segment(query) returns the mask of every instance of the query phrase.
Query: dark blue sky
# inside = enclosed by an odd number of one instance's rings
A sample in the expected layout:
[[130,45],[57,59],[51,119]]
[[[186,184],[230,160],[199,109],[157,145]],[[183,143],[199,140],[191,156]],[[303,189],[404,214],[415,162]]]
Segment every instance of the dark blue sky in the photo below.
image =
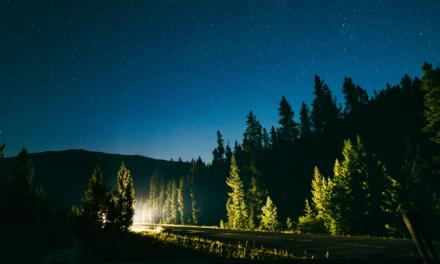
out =
[[297,120],[302,100],[310,106],[313,99],[313,78],[316,73],[327,83],[339,102],[343,103],[342,86],[344,76],[351,77],[354,83],[366,89],[371,97],[373,91],[385,88],[385,83],[398,84],[404,75],[422,77],[421,65],[425,61],[437,65],[440,61],[440,1],[375,1],[289,1],[283,0],[237,1],[167,1],[127,1],[123,0],[87,1],[9,1],[0,2],[0,141],[7,143],[6,156],[15,156],[24,145],[30,153],[50,150],[80,149],[122,154],[136,154],[161,159],[176,159],[180,156],[185,160],[201,156],[204,161],[212,162],[212,151],[216,146],[216,131],[220,130],[226,140],[241,142],[247,114],[252,110],[263,127],[278,126],[278,105],[283,94],[294,110]]

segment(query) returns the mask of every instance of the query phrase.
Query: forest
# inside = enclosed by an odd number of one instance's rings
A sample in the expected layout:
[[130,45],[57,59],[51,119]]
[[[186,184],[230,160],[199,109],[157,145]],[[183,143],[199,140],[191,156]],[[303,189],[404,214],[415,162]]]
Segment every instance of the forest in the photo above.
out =
[[[305,233],[381,237],[409,237],[398,209],[420,212],[433,239],[440,236],[435,224],[440,213],[440,170],[439,166],[440,122],[440,70],[425,62],[422,68],[424,74],[421,79],[405,75],[397,85],[386,84],[386,88],[369,96],[365,90],[346,77],[342,89],[345,101],[343,106],[319,76],[314,77],[314,99],[310,107],[302,103],[298,123],[287,99],[283,96],[279,105],[279,121],[277,127],[263,128],[251,110],[246,118],[246,129],[241,142],[236,141],[232,146],[223,139],[221,132],[217,131],[217,147],[212,151],[213,159],[209,163],[198,159],[184,162],[180,159],[157,170],[151,178],[148,194],[137,193],[129,170],[123,162],[117,175],[118,188],[112,190],[102,183],[102,172],[97,165],[85,189],[81,209],[73,207],[67,214],[62,207],[49,210],[43,187],[35,188],[32,184],[34,172],[32,161],[25,148],[18,154],[10,171],[0,177],[0,223],[2,235],[1,245],[9,246],[19,232],[37,234],[31,239],[33,244],[49,245],[69,243],[75,231],[90,248],[90,252],[98,252],[94,241],[100,239],[103,248],[109,249],[108,241],[121,241],[121,233],[126,233],[134,223],[152,223],[190,225],[213,225],[225,228],[242,230],[293,231]],[[4,157],[5,143],[0,148],[0,163]]]
[[194,225],[221,225],[227,228],[250,230],[295,230],[303,232],[339,235],[358,235],[400,237],[408,235],[400,214],[400,208],[422,213],[429,223],[440,211],[438,154],[439,132],[438,106],[440,70],[426,63],[423,66],[424,75],[421,79],[404,76],[399,84],[391,86],[388,82],[385,89],[377,91],[370,97],[364,89],[346,77],[343,83],[344,105],[340,104],[324,81],[315,74],[314,83],[314,99],[310,108],[303,101],[299,115],[299,122],[294,121],[294,113],[284,95],[279,105],[279,127],[263,128],[251,110],[246,119],[246,128],[241,142],[226,144],[220,131],[217,132],[217,146],[213,151],[213,160],[207,163],[200,159],[184,162],[180,160],[160,169],[151,177],[150,193],[137,198],[134,222]]

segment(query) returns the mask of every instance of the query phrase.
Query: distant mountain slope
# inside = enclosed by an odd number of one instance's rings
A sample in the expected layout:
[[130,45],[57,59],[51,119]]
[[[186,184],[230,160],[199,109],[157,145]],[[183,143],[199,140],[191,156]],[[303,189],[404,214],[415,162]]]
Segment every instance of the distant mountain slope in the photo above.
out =
[[[148,194],[149,184],[151,177],[157,169],[164,165],[168,165],[169,161],[154,159],[136,155],[127,155],[109,154],[98,152],[93,152],[82,150],[67,150],[65,151],[51,151],[30,154],[35,168],[35,176],[33,182],[35,188],[43,186],[43,190],[47,193],[50,202],[55,205],[64,205],[66,208],[75,205],[81,208],[81,199],[84,198],[84,193],[87,189],[89,179],[94,171],[95,166],[100,166],[103,173],[103,181],[107,186],[111,186],[113,191],[117,186],[117,174],[123,161],[131,172],[133,179],[136,196]],[[4,161],[0,164],[2,176],[10,170],[15,157],[4,158]]]

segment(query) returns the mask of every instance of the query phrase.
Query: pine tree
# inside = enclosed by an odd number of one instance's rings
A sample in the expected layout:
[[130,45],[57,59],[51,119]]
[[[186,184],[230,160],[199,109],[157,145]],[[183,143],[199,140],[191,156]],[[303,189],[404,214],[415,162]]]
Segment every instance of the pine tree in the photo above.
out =
[[161,173],[159,193],[158,200],[158,218],[162,220],[162,223],[165,219],[161,216],[163,216],[163,212],[166,198],[166,193],[165,176],[163,172]]
[[108,203],[111,198],[110,188],[107,188],[102,182],[102,172],[99,166],[95,166],[94,172],[89,180],[88,189],[85,193],[85,198],[81,200],[84,212],[83,215],[92,223],[100,225],[104,225],[108,212]]
[[341,167],[338,162],[335,163],[335,175],[333,183],[328,183],[331,189],[331,194],[329,204],[328,217],[326,217],[326,226],[330,227],[332,234],[365,235],[372,235],[381,236],[385,235],[387,231],[385,226],[392,231],[395,222],[399,220],[396,214],[398,206],[397,195],[399,184],[387,174],[384,166],[374,154],[368,155],[358,136],[356,148],[353,146],[349,140],[345,141],[344,151],[343,149],[344,160]]
[[267,128],[263,128],[262,138],[263,148],[265,151],[270,149],[270,138],[269,134],[266,129]]
[[80,213],[79,209],[74,206],[76,205],[73,205],[69,213],[68,220],[69,218],[69,221],[74,223],[76,220],[80,215]]
[[302,101],[302,106],[300,112],[300,126],[299,124],[300,130],[301,138],[306,138],[310,137],[311,134],[312,136],[312,128],[311,124],[310,113],[309,109],[305,103],[303,102]]
[[[440,68],[432,69],[432,65],[425,62],[422,68],[424,75],[421,80],[422,82],[421,89],[426,91],[424,105],[428,108],[424,111],[424,115],[429,123],[421,131],[435,133],[431,140],[440,145],[440,87]],[[436,156],[435,160],[440,160],[440,156]]]
[[334,175],[332,195],[330,199],[330,208],[329,213],[331,221],[330,225],[331,227],[331,233],[334,235],[349,235],[355,233],[353,229],[353,218],[357,216],[354,211],[355,207],[360,206],[354,201],[353,186],[353,180],[356,180],[353,174],[355,174],[359,168],[357,165],[357,156],[355,150],[352,145],[350,140],[345,140],[344,145],[343,154],[345,159],[342,164],[342,167],[339,166],[339,163],[336,159],[335,170],[338,174]]
[[213,165],[216,164],[220,164],[224,163],[225,159],[224,154],[225,154],[224,141],[220,132],[221,131],[217,131],[217,143],[218,145],[216,149],[215,148],[212,154],[213,154]]
[[172,191],[170,208],[171,210],[171,220],[170,222],[174,224],[177,224],[177,222],[180,217],[178,207],[178,189],[175,180],[172,180]]
[[133,223],[134,211],[134,206],[136,202],[134,198],[133,180],[129,171],[123,162],[117,176],[118,185],[118,189],[114,190],[115,203],[116,215],[116,229],[119,230],[126,231],[130,228]]
[[232,156],[231,161],[230,177],[227,179],[226,183],[232,188],[232,192],[228,193],[230,197],[227,205],[229,215],[229,224],[230,228],[235,229],[243,229],[246,225],[245,221],[248,216],[244,198],[243,183],[240,179],[239,174],[239,170],[236,164],[235,157],[236,156]]
[[243,146],[245,151],[252,149],[252,150],[257,149],[258,137],[260,133],[261,135],[261,126],[259,122],[256,119],[255,114],[254,116],[251,110],[248,116],[247,115],[247,119],[246,123],[247,127],[245,133],[243,133],[243,136],[246,140],[246,146],[244,141]]
[[308,220],[312,220],[313,219],[315,215],[310,206],[308,202],[308,199],[304,200],[306,201],[305,210],[304,210],[306,214],[305,215]]
[[267,199],[266,205],[262,207],[261,224],[262,222],[263,227],[273,232],[278,225],[277,216],[277,209],[272,202],[269,196]]
[[152,223],[156,223],[158,221],[158,217],[159,215],[157,211],[158,206],[157,204],[159,196],[160,190],[160,174],[158,170],[155,171],[157,172],[155,172],[150,180],[150,185],[149,198],[151,205],[151,221]]
[[180,213],[180,216],[182,225],[188,224],[191,220],[192,216],[191,204],[191,200],[189,192],[189,182],[183,175],[180,180],[180,187],[178,190],[178,209]]
[[325,180],[320,173],[317,167],[315,167],[314,173],[314,177],[312,180],[312,204],[315,210],[318,214],[317,217],[319,218],[323,218],[325,209],[325,190]]
[[319,76],[315,75],[315,89],[314,93],[316,97],[315,98],[312,103],[311,119],[315,133],[319,133],[323,131],[325,126],[333,121],[340,116],[340,111],[336,104],[336,98],[332,96],[331,92],[328,86],[324,84],[324,80],[320,80]]
[[270,132],[270,144],[272,149],[276,149],[278,146],[278,138],[277,133],[274,127],[272,125]]
[[293,141],[297,138],[299,134],[298,125],[293,119],[294,115],[294,113],[284,96],[282,96],[282,99],[280,103],[279,112],[279,116],[282,118],[278,121],[281,126],[280,131],[281,129],[281,138],[277,139],[287,143],[293,143]]
[[246,203],[248,207],[247,210],[248,213],[252,212],[256,216],[261,214],[261,208],[268,194],[262,172],[260,159],[261,155],[261,140],[262,130],[261,126],[251,111],[247,117],[247,122],[246,120],[247,127],[245,133],[243,134],[244,138],[243,142],[244,152],[244,157],[241,161],[243,165],[242,175],[244,180],[244,184],[247,188],[245,195]]
[[166,223],[170,223],[171,215],[171,204],[172,200],[173,184],[172,180],[169,180],[167,184],[166,197],[166,199],[164,205],[163,214],[162,218],[164,219]]
[[200,181],[199,176],[200,178],[199,170],[196,163],[194,162],[192,167],[191,170],[191,183],[190,192],[192,204],[192,223],[196,225],[199,223],[200,214],[201,210],[201,201],[199,192],[200,190]]
[[231,148],[229,144],[229,140],[228,143],[226,146],[225,159],[226,157],[226,164],[230,165],[232,155],[233,155]]
[[247,229],[252,231],[253,230],[256,228],[256,225],[254,221],[254,214],[252,210],[249,213],[248,221],[247,225]]
[[286,227],[287,231],[292,231],[293,229],[293,224],[290,218],[288,217],[287,216]]
[[[38,212],[37,212],[35,204],[35,196],[32,184],[34,176],[34,169],[31,158],[29,156],[27,151],[24,147],[16,158],[9,173],[6,175],[1,177],[0,182],[0,209],[2,213],[2,217],[0,217],[0,224],[10,227],[33,224],[37,219]],[[4,149],[2,145],[1,149]]]
[[369,103],[368,102],[368,96],[366,91],[359,86],[355,86],[351,79],[352,78],[349,78],[345,77],[342,91],[345,96],[345,105],[344,114],[347,115],[354,110],[358,110],[359,109],[361,105]]

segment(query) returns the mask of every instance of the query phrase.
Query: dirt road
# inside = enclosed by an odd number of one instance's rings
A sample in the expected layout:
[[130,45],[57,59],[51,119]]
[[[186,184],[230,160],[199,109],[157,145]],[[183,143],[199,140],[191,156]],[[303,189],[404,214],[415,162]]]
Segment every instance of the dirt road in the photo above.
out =
[[[372,255],[387,255],[393,257],[409,257],[414,256],[420,257],[417,248],[412,240],[388,240],[372,238],[341,237],[326,235],[288,234],[289,233],[269,232],[237,231],[233,230],[189,227],[166,225],[161,225],[165,232],[183,235],[200,237],[231,244],[244,243],[248,242],[249,246],[262,247],[281,249],[287,249],[289,253],[301,255],[305,253],[323,258],[328,253],[330,258],[344,258],[348,257],[352,258],[369,257]],[[440,256],[440,242],[433,242],[436,251]],[[144,224],[141,226],[154,226]]]

